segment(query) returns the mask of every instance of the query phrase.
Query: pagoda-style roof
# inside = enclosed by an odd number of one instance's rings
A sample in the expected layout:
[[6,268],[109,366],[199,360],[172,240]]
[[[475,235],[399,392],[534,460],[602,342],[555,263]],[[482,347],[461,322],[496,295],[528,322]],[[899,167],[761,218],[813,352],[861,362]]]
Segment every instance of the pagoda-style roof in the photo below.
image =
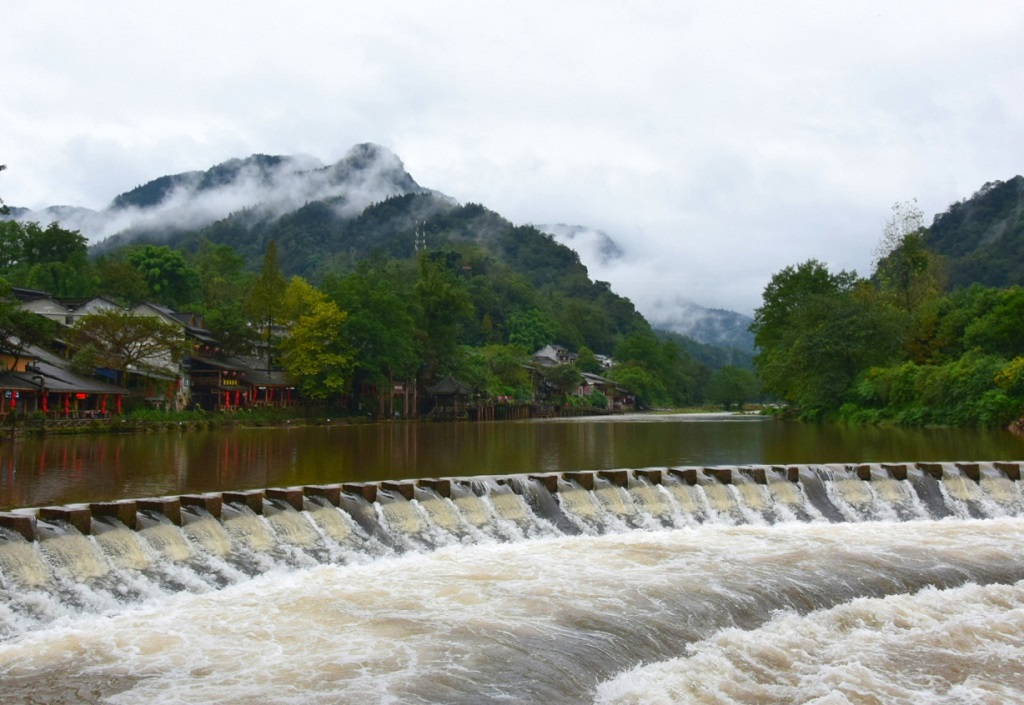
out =
[[449,375],[433,386],[428,388],[427,393],[434,396],[472,396],[473,390],[469,386]]

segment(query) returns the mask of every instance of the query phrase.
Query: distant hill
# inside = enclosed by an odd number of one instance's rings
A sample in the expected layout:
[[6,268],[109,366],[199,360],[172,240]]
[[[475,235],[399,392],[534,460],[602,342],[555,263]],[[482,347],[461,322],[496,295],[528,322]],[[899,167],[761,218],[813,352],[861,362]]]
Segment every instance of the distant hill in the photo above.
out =
[[945,258],[950,288],[969,286],[972,282],[994,287],[1004,287],[1024,284],[1024,177],[1018,175],[1006,182],[997,181],[988,183],[969,198],[951,205],[945,212],[937,215],[925,236],[925,247]]
[[[281,273],[319,281],[325,274],[349,271],[358,261],[374,253],[393,258],[410,258],[419,246],[435,251],[447,248],[478,248],[543,292],[582,298],[599,307],[610,328],[600,352],[610,353],[611,341],[644,320],[629,301],[614,293],[607,283],[592,281],[580,254],[604,264],[624,257],[623,251],[606,233],[576,225],[518,226],[480,204],[461,204],[451,197],[418,185],[395,154],[376,144],[359,144],[333,165],[324,165],[315,158],[258,154],[217,164],[206,170],[161,176],[116,196],[106,208],[99,211],[63,206],[33,212],[18,208],[11,216],[23,221],[60,222],[63,227],[78,230],[93,242],[94,254],[108,253],[131,244],[164,244],[187,251],[196,251],[204,241],[228,245],[242,255],[250,269],[258,270],[268,241],[275,240]],[[734,353],[723,348],[750,349],[753,343],[742,334],[749,322],[733,312],[707,310],[690,303],[672,302],[661,309],[655,324],[675,334],[694,338],[686,347],[717,365],[731,363]]]

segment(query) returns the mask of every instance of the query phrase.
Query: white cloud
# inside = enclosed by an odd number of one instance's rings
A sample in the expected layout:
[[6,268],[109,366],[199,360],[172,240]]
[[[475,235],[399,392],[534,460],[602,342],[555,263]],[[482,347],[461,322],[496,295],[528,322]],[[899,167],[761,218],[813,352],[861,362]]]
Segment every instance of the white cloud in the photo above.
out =
[[253,153],[310,154],[331,163],[357,142],[378,142],[397,152],[418,182],[461,200],[481,202],[516,222],[573,222],[606,231],[633,257],[606,278],[639,304],[669,291],[699,303],[750,312],[773,271],[811,257],[864,272],[890,204],[916,196],[928,218],[987,182],[1019,174],[1024,150],[1024,6],[1012,1],[825,4],[806,1],[698,3],[635,2],[385,2],[359,5],[316,2],[235,4],[186,1],[170,5],[126,6],[108,1],[29,3],[6,9],[0,64],[5,67],[5,98],[0,105],[1,194],[8,204],[36,207],[59,203],[101,208],[117,194],[159,175],[197,169]]

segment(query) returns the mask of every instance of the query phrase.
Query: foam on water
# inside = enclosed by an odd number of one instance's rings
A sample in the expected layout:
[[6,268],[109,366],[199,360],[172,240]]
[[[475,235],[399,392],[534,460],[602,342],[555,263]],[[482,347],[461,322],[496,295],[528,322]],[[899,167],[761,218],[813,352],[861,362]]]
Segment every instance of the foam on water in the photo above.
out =
[[805,616],[790,612],[781,613],[757,630],[726,629],[707,640],[690,645],[687,657],[633,669],[599,686],[595,702],[604,705],[656,705],[672,703],[762,704],[874,702],[901,705],[1021,702],[1024,673],[1024,582],[1011,585],[972,585],[946,590],[927,588],[914,595],[854,599],[851,603]]
[[66,615],[47,626],[0,644],[0,692],[4,702],[63,701],[84,690],[106,703],[470,703],[680,702],[677,688],[692,687],[697,702],[793,702],[875,691],[880,702],[922,702],[928,682],[954,695],[958,692],[1024,693],[1024,669],[1018,667],[1024,622],[1024,566],[1024,519],[734,526],[717,526],[594,536],[569,536],[446,548],[354,565],[337,565],[270,573],[215,592],[166,596],[111,613]]

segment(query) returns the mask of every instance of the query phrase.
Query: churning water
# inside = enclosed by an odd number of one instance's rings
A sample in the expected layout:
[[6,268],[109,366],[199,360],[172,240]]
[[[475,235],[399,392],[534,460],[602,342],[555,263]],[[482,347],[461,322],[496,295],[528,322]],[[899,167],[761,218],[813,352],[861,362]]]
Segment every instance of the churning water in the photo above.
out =
[[1019,482],[985,463],[973,480],[949,463],[938,473],[911,469],[904,480],[875,465],[869,482],[843,466],[804,467],[789,475],[764,468],[758,474],[694,472],[687,476],[628,473],[626,485],[593,476],[579,484],[560,477],[553,493],[541,478],[481,478],[453,484],[449,494],[416,487],[414,500],[383,490],[374,502],[343,494],[340,506],[307,496],[302,511],[265,499],[261,515],[241,505],[226,505],[219,519],[197,509],[184,509],[180,527],[155,514],[141,514],[138,531],[94,516],[91,535],[83,536],[65,524],[40,522],[34,543],[7,532],[0,546],[0,697],[2,703],[920,703],[1024,703],[1024,493]]

